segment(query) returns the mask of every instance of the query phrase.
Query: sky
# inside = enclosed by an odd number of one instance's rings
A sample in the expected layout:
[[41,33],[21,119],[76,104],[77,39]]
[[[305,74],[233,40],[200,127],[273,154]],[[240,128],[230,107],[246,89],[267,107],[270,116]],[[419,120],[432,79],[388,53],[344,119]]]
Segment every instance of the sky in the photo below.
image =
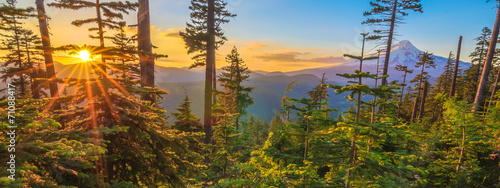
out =
[[[291,71],[319,67],[332,66],[339,63],[339,58],[344,54],[359,54],[361,50],[361,33],[373,31],[372,27],[360,24],[368,17],[363,16],[363,12],[371,10],[368,0],[227,0],[229,12],[239,15],[226,24],[222,26],[229,40],[217,51],[217,67],[226,66],[224,58],[234,46],[238,48],[241,56],[251,70],[278,71]],[[405,17],[405,24],[398,25],[397,34],[394,43],[403,40],[409,40],[416,47],[423,51],[427,51],[446,58],[451,50],[456,53],[459,35],[463,37],[461,61],[470,61],[469,54],[475,49],[475,38],[481,33],[481,29],[485,27],[493,27],[496,15],[495,3],[484,0],[421,0],[424,13],[409,12],[409,16]],[[189,0],[150,0],[152,35],[153,44],[158,47],[154,52],[168,55],[170,57],[156,61],[158,65],[169,67],[186,67],[191,65],[190,55],[187,54],[183,40],[178,36],[178,32],[183,30],[189,20]],[[71,21],[78,19],[85,19],[91,17],[95,10],[87,9],[82,11],[64,10],[47,7],[47,14],[51,17],[50,24],[53,46],[69,44],[98,44],[97,40],[89,39],[87,28],[92,25],[85,25],[79,28],[71,25]],[[136,24],[137,12],[132,12],[124,17],[128,25]],[[67,58],[65,54],[58,54],[55,59],[63,63],[72,63],[75,59]],[[34,0],[19,0],[18,7],[34,6]],[[35,30],[38,22],[34,19],[27,21],[26,26]],[[375,53],[376,49],[374,41],[367,44],[368,53]],[[55,0],[45,0],[49,4]],[[134,29],[128,31],[133,34]]]

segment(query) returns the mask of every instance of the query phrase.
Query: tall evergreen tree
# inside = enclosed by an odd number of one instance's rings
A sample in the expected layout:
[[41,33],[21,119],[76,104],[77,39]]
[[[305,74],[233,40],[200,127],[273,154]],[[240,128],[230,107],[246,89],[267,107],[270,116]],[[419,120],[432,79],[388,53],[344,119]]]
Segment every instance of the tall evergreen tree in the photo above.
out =
[[[56,74],[52,55],[53,51],[52,49],[48,27],[48,17],[45,10],[44,0],[36,0],[36,7],[39,24],[40,33],[42,42],[43,54],[45,65],[46,73],[46,77],[48,80],[51,97],[58,97],[59,95],[58,85],[54,81],[56,78]],[[56,110],[61,108],[60,104],[56,103],[53,105]]]
[[404,95],[404,89],[406,85],[406,80],[407,74],[412,74],[413,72],[413,70],[409,70],[408,67],[409,66],[397,65],[395,68],[395,70],[399,71],[404,72],[403,84],[402,82],[401,87],[401,92],[398,107],[397,118],[401,117],[400,116],[400,110],[402,103]]
[[[155,64],[154,57],[147,54],[152,54],[152,50],[153,46],[151,42],[150,17],[149,0],[138,0],[140,6],[139,6],[137,14],[137,19],[138,23],[137,24],[138,30],[137,34],[138,38],[138,51],[143,52],[140,56],[141,74],[141,87],[154,87],[155,83],[155,73],[154,68]],[[153,94],[146,93],[141,97],[145,100],[147,100],[153,103],[156,101]]]
[[205,136],[204,143],[209,144],[212,139],[212,106],[215,101],[213,98],[212,93],[215,88],[215,84],[214,80],[216,79],[215,68],[215,52],[227,39],[224,35],[221,25],[229,22],[229,18],[237,16],[228,12],[225,7],[227,3],[222,0],[192,0],[190,8],[191,12],[191,23],[186,23],[187,25],[186,30],[180,32],[180,36],[184,39],[189,54],[195,54],[191,59],[195,62],[190,67],[206,66],[205,75],[204,117],[204,126]]
[[0,11],[2,11],[2,26],[0,29],[3,31],[0,35],[2,37],[1,41],[2,45],[0,49],[7,52],[2,58],[4,60],[1,79],[5,82],[7,79],[11,79],[11,84],[17,86],[20,90],[16,97],[19,98],[26,98],[28,94],[35,98],[40,98],[39,86],[33,81],[42,74],[41,70],[38,66],[40,62],[39,51],[35,49],[40,42],[40,38],[32,33],[33,32],[22,27],[22,21],[30,17],[33,10],[33,8],[16,8],[16,0],[8,0],[7,4],[3,4]]
[[478,87],[478,88],[474,102],[475,104],[474,110],[479,111],[483,101],[489,74],[491,68],[495,53],[496,46],[498,38],[500,27],[500,5],[498,11],[497,9],[497,14],[495,24],[493,30],[488,49],[488,51],[484,65],[483,70]]
[[480,36],[479,36],[473,40],[477,41],[475,50],[468,56],[471,58],[471,63],[473,64],[470,69],[474,70],[474,74],[473,87],[474,95],[477,90],[478,80],[479,79],[482,66],[482,63],[484,63],[484,58],[486,57],[492,32],[490,28],[486,27],[484,27],[481,32]]
[[235,121],[235,127],[237,131],[239,131],[240,119],[242,116],[246,115],[246,109],[249,105],[253,104],[253,101],[249,94],[253,91],[253,87],[246,87],[242,84],[248,80],[250,72],[248,68],[244,63],[245,62],[241,59],[236,47],[233,47],[231,52],[226,58],[226,62],[230,65],[222,67],[222,71],[219,76],[219,80],[223,89],[221,97],[223,97],[222,104],[227,107],[232,108],[231,113],[237,113]]
[[[374,35],[368,37],[368,39],[376,40],[381,39],[386,39],[386,52],[383,71],[381,75],[388,75],[388,70],[393,37],[397,25],[402,23],[403,17],[407,16],[409,10],[422,13],[422,6],[419,0],[376,0],[369,3],[374,8],[370,11],[364,12],[364,16],[378,16],[378,18],[369,18],[362,23],[379,27],[385,27],[385,29],[378,29],[374,30]],[[387,79],[382,77],[382,85],[387,85]]]
[[[423,86],[424,81],[429,81],[427,80],[431,77],[430,76],[425,70],[425,68],[435,68],[436,66],[435,62],[434,61],[434,57],[431,53],[425,52],[424,53],[419,55],[419,60],[414,67],[418,68],[422,67],[421,68],[420,74],[417,74],[410,82],[410,83],[414,83],[419,82],[414,86],[418,88],[418,94],[415,100],[413,108],[415,112],[416,112],[418,100],[418,97],[423,96],[424,94],[422,90],[424,89],[424,84]],[[412,113],[412,122],[417,117],[416,113]],[[423,97],[419,99],[423,101]],[[420,114],[421,117],[424,114]],[[421,106],[422,108],[422,103],[421,102]],[[423,103],[424,106],[426,104],[424,103]]]

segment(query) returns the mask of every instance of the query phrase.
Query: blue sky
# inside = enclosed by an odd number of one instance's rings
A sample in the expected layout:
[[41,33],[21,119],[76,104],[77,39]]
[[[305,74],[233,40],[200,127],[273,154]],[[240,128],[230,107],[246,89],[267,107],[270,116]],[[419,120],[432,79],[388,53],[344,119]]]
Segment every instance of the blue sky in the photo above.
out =
[[[229,11],[239,15],[223,27],[229,40],[218,52],[218,61],[222,61],[233,45],[238,47],[243,57],[251,69],[272,70],[294,70],[332,65],[335,61],[326,61],[346,53],[359,53],[361,41],[360,32],[368,32],[374,29],[360,23],[366,19],[362,12],[370,10],[369,0],[227,0]],[[406,24],[402,24],[398,27],[396,41],[403,40],[409,40],[415,46],[421,50],[426,51],[442,56],[447,56],[450,51],[456,52],[459,35],[464,36],[461,60],[470,61],[468,55],[473,51],[475,42],[472,40],[479,35],[483,27],[493,27],[496,14],[495,2],[486,3],[486,0],[422,0],[424,14],[410,11],[410,15],[405,18]],[[153,43],[160,47],[156,52],[169,54],[169,61],[158,62],[164,66],[180,67],[189,65],[190,61],[181,39],[164,37],[170,33],[177,33],[184,28],[186,23],[189,19],[189,0],[150,0]],[[48,7],[48,12],[51,17],[52,31],[56,44],[70,43],[84,44],[97,42],[87,38],[86,27],[76,28],[70,25],[71,20],[87,18],[95,12],[91,10],[81,11],[77,13],[71,10],[58,10]],[[129,24],[136,24],[136,12],[124,17]],[[20,6],[31,6],[32,1],[20,0]],[[281,60],[277,59],[263,58],[273,56],[286,57]],[[368,49],[372,49],[375,45],[368,42]],[[72,32],[68,32],[68,28],[72,28]],[[317,59],[324,60],[318,63]],[[35,21],[32,25],[37,26]]]

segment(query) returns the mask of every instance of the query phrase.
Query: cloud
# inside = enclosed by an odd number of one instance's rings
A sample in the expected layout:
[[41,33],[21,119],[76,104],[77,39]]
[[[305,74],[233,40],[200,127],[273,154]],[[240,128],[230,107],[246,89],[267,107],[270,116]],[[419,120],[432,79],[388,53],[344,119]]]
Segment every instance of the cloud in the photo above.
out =
[[288,52],[278,53],[265,54],[263,55],[254,56],[255,58],[260,59],[264,61],[269,61],[288,62],[297,62],[304,61],[303,59],[299,59],[298,56],[300,55],[304,55],[304,53],[303,53],[292,51]]
[[342,57],[325,56],[321,57],[318,57],[310,59],[308,60],[311,62],[327,63],[329,64],[340,63],[344,63],[347,61]]
[[167,30],[161,33],[163,37],[170,38],[179,38],[180,40],[181,36],[179,34],[180,31],[184,31],[184,28],[168,28],[170,29],[165,29]]
[[275,53],[269,53],[262,55],[252,56],[255,58],[260,59],[264,61],[286,62],[313,62],[320,63],[335,64],[347,62],[344,58],[340,57],[326,56],[310,58],[300,58],[299,56],[310,54],[308,53],[292,51],[287,51],[289,52]]

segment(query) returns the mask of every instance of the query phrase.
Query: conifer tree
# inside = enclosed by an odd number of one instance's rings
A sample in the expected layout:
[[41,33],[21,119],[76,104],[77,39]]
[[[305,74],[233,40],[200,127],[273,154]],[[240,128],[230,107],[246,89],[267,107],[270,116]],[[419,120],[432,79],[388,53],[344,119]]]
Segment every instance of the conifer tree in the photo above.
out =
[[403,84],[402,82],[401,87],[401,91],[399,103],[398,107],[397,118],[401,117],[400,116],[400,109],[402,104],[404,93],[404,89],[406,85],[406,80],[407,74],[412,74],[413,72],[413,70],[409,70],[408,67],[409,66],[398,65],[395,68],[395,70],[399,71],[404,72]]
[[438,85],[438,89],[440,93],[441,92],[449,93],[450,89],[450,85],[453,73],[454,64],[453,60],[454,56],[452,52],[450,50],[449,56],[445,65],[443,73],[438,77],[436,81]]
[[[140,56],[141,74],[141,87],[154,87],[155,83],[155,73],[154,69],[155,65],[154,57],[147,54],[152,54],[152,50],[153,46],[151,42],[150,17],[149,0],[138,0],[140,6],[139,6],[137,14],[137,26],[138,30],[137,34],[138,38],[138,51],[143,52]],[[142,98],[149,101],[154,104],[155,100],[154,95],[148,94],[143,94]]]
[[204,144],[210,144],[212,137],[212,105],[216,102],[212,94],[213,90],[215,90],[215,84],[216,75],[215,71],[216,67],[215,62],[215,51],[228,39],[224,36],[224,32],[220,26],[229,22],[229,18],[237,16],[228,12],[225,7],[227,3],[222,0],[192,0],[190,8],[191,12],[191,23],[186,23],[187,26],[185,31],[179,33],[184,40],[189,54],[195,54],[191,59],[195,62],[190,67],[206,66],[205,75],[204,118],[204,127],[205,135]]
[[235,121],[235,127],[237,131],[239,130],[240,120],[242,116],[246,115],[246,109],[249,105],[253,104],[253,101],[249,94],[253,91],[253,87],[246,87],[242,84],[248,80],[250,72],[248,68],[244,63],[245,62],[241,59],[236,47],[233,47],[231,52],[226,58],[226,62],[230,65],[222,67],[222,71],[219,77],[219,81],[223,90],[220,95],[223,97],[222,101],[222,105],[231,108],[231,113],[237,113]]
[[[53,80],[57,79],[52,55],[53,52],[50,40],[50,37],[48,27],[48,17],[45,10],[44,0],[36,0],[36,7],[39,24],[40,34],[42,42],[43,54],[45,66],[46,73],[46,77],[49,83],[48,82],[51,97],[58,97],[59,95],[58,84]],[[60,103],[54,103],[53,105],[56,110],[61,108]]]
[[[386,52],[383,71],[381,75],[388,75],[388,70],[393,37],[397,25],[401,24],[404,17],[408,15],[408,11],[412,10],[413,11],[422,13],[422,6],[419,0],[378,0],[376,1],[371,1],[370,4],[373,8],[371,11],[364,12],[364,16],[378,16],[378,18],[369,18],[362,24],[366,24],[379,27],[389,27],[384,29],[378,29],[374,30],[374,35],[368,37],[368,39],[376,40],[381,39],[386,39]],[[387,79],[382,77],[382,85],[387,85]]]
[[[2,24],[0,36],[2,37],[1,41],[2,45],[0,49],[8,52],[1,58],[4,60],[1,79],[5,82],[7,79],[11,79],[11,83],[21,90],[16,94],[16,98],[23,98],[29,93],[30,83],[32,74],[30,74],[34,69],[34,64],[28,56],[29,50],[25,47],[31,43],[25,40],[30,38],[24,35],[34,35],[31,31],[27,30],[22,27],[23,23],[21,21],[30,17],[30,12],[34,9],[30,8],[16,8],[16,0],[8,0],[7,3],[2,5]],[[31,41],[32,44],[37,41]],[[36,40],[36,37],[31,40]]]
[[492,32],[490,28],[486,27],[485,26],[482,30],[481,35],[476,38],[473,40],[477,41],[475,50],[468,56],[471,58],[471,63],[473,64],[470,68],[475,67],[474,72],[475,70],[473,85],[473,87],[474,95],[477,90],[478,80],[479,78],[482,65],[487,54],[486,53],[488,50],[490,40]]
[[[428,81],[430,77],[426,71],[425,73],[425,68],[435,68],[436,66],[435,62],[434,61],[434,57],[431,53],[425,52],[424,53],[419,55],[419,62],[417,62],[415,66],[416,68],[420,68],[421,66],[421,72],[414,77],[410,82],[410,83],[414,83],[419,82],[414,86],[418,88],[418,94],[415,100],[413,108],[413,111],[416,112],[417,107],[418,99],[422,94],[422,96],[425,94],[421,91],[424,89],[424,84],[423,86],[424,81]],[[412,113],[412,122],[417,117],[416,113]],[[426,103],[421,103],[421,108],[423,104],[424,106],[425,104]],[[419,99],[423,102],[423,98]],[[420,114],[421,117],[424,114]]]
[[487,54],[482,73],[478,87],[478,88],[474,102],[475,104],[474,111],[479,111],[484,99],[484,92],[485,92],[489,74],[493,60],[495,52],[497,42],[500,28],[500,5],[498,11],[497,9],[497,14],[494,28],[493,29],[492,36],[491,36]]

